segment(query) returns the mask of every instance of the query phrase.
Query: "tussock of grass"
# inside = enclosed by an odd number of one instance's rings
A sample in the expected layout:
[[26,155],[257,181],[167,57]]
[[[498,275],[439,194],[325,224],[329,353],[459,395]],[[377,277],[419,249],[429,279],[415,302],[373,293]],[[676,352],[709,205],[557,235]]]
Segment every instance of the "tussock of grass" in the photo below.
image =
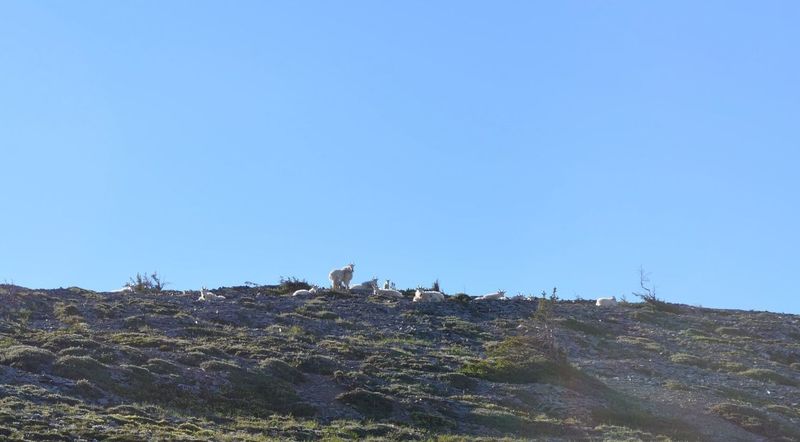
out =
[[759,380],[771,382],[782,385],[794,386],[798,386],[798,382],[770,369],[755,368],[739,372],[740,375]]
[[336,399],[353,407],[366,416],[374,418],[383,418],[388,416],[393,410],[393,402],[385,396],[379,393],[372,392],[362,389],[358,389],[341,394]]
[[750,432],[778,440],[795,440],[800,438],[800,430],[788,426],[771,417],[766,413],[760,410],[744,405],[731,403],[723,403],[712,406],[710,410],[714,413]]
[[701,368],[709,368],[711,364],[706,360],[701,358],[694,355],[683,353],[677,353],[670,356],[670,361],[674,363],[693,366]]
[[27,371],[32,372],[36,372],[48,365],[55,359],[55,355],[51,351],[27,345],[16,345],[0,350],[0,364],[7,365]]

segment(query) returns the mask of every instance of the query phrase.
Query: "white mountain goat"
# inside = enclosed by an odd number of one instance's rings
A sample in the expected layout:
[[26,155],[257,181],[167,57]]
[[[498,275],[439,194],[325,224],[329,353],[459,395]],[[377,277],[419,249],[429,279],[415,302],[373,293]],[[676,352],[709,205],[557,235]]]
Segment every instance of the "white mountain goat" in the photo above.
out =
[[349,288],[352,293],[363,294],[371,294],[374,289],[378,287],[378,278],[371,279],[373,280],[363,282],[359,284]]
[[499,290],[496,292],[484,295],[475,299],[476,300],[488,300],[501,299],[505,298],[505,291]]
[[208,301],[223,300],[227,298],[221,295],[217,295],[210,291],[204,286],[201,289],[199,299],[198,297],[197,301]]
[[598,298],[596,302],[596,306],[605,307],[609,307],[617,305],[617,301],[614,295],[613,297]]
[[324,290],[323,289],[317,286],[313,286],[309,289],[301,289],[294,292],[292,296],[302,296],[315,295],[322,292]]
[[131,286],[125,286],[125,287],[111,291],[111,293],[121,293],[134,292],[134,288]]
[[413,298],[412,302],[440,302],[444,301],[444,295],[437,291],[424,291],[420,289],[417,289]]
[[373,291],[373,295],[378,296],[383,296],[395,298],[402,299],[403,297],[402,293],[396,290],[392,289],[387,289],[385,288],[383,289],[375,287]]
[[329,278],[332,283],[332,289],[336,291],[348,291],[350,282],[352,278],[354,270],[354,265],[352,263],[342,268],[334,270],[329,273]]

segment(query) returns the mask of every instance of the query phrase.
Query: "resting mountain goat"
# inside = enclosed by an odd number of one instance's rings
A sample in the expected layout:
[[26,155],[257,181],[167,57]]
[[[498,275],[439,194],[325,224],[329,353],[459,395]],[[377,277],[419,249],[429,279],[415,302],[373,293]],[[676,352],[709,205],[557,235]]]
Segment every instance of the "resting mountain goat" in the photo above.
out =
[[126,286],[124,287],[116,290],[112,290],[111,293],[119,293],[134,292],[134,290],[132,286]]
[[440,302],[444,301],[444,295],[437,291],[424,291],[420,289],[417,289],[413,298],[412,302]]
[[496,292],[484,295],[475,299],[476,300],[486,300],[501,299],[505,298],[505,291],[498,291]]
[[210,291],[205,288],[207,287],[201,287],[200,295],[197,301],[208,301],[223,300],[227,298],[221,295],[217,295]]
[[329,273],[329,278],[332,283],[332,289],[336,291],[348,291],[350,282],[352,278],[354,270],[354,265],[352,263],[342,268],[334,270]]
[[617,305],[616,297],[612,296],[613,297],[598,298],[596,302],[596,306],[604,307],[608,307]]
[[373,295],[378,296],[386,296],[395,298],[402,299],[403,297],[402,293],[396,290],[390,289],[385,289],[387,288],[381,289],[376,287],[373,291]]
[[378,287],[378,278],[371,279],[373,280],[363,282],[350,288],[350,292],[358,294],[371,294],[374,289]]
[[315,295],[318,293],[322,292],[322,288],[315,286],[313,286],[309,289],[301,289],[294,292],[292,296],[302,296]]

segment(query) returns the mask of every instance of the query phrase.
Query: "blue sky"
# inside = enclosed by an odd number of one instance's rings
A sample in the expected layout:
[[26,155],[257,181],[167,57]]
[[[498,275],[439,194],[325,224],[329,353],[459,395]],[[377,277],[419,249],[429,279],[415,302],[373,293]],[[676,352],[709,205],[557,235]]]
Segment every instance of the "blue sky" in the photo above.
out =
[[651,272],[661,298],[695,305],[800,313],[800,300],[794,279],[800,269],[799,247],[800,75],[800,3],[787,1],[551,2],[397,2],[6,1],[0,4],[0,279],[31,287],[80,286],[99,290],[119,288],[135,272],[158,270],[178,289],[272,282],[289,275],[325,284],[328,271],[354,260],[357,282],[377,276],[410,288],[440,278],[444,291],[535,293],[557,286],[563,297],[619,296],[637,289],[639,265]]

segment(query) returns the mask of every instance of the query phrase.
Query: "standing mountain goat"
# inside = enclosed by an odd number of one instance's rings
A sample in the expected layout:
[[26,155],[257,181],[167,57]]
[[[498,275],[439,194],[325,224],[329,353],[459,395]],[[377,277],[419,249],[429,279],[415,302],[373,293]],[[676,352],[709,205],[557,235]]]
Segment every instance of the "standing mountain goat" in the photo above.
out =
[[349,291],[349,284],[352,279],[354,270],[354,265],[352,263],[342,268],[334,270],[329,273],[329,278],[332,283],[332,289],[335,291]]
[[615,296],[611,296],[613,297],[598,298],[596,302],[596,306],[605,307],[609,307],[617,305],[617,302]]
[[437,291],[424,291],[421,289],[417,289],[413,298],[412,302],[440,302],[444,301],[444,295]]

